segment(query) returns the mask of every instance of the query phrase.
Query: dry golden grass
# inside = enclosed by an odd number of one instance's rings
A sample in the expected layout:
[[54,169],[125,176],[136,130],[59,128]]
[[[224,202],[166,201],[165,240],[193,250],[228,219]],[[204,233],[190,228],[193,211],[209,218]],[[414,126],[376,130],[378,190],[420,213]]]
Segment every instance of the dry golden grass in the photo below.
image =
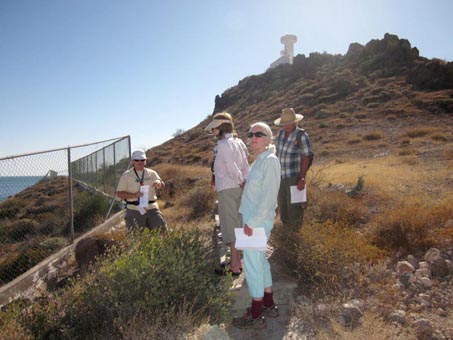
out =
[[399,326],[386,323],[378,316],[371,313],[367,313],[361,318],[362,322],[358,327],[351,331],[346,329],[334,319],[331,319],[331,327],[329,331],[321,331],[315,338],[315,340],[333,340],[331,339],[340,340],[416,340],[417,338],[410,330],[410,329]]
[[196,166],[189,166],[191,165],[183,166],[175,164],[170,164],[159,164],[153,167],[159,174],[161,178],[165,181],[170,180],[174,180],[180,178],[187,178],[206,177],[206,178],[210,177],[210,170],[208,167]]
[[442,200],[453,197],[453,193],[451,183],[449,187],[445,185],[446,181],[453,180],[451,169],[453,168],[453,162],[423,162],[417,157],[419,165],[415,167],[406,161],[407,157],[389,156],[366,159],[347,160],[343,163],[331,162],[314,169],[313,171],[321,172],[325,182],[335,184],[341,183],[350,187],[354,186],[358,177],[363,176],[365,181],[365,187],[367,192],[371,191],[376,196],[384,200],[395,201],[405,200],[408,197],[414,196],[421,197],[426,197],[430,200]]

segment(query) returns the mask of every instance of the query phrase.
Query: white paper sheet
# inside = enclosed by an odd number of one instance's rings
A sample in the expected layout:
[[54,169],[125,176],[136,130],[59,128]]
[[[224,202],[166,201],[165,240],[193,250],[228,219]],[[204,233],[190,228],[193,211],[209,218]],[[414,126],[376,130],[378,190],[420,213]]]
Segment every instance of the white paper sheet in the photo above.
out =
[[297,188],[297,186],[290,186],[291,199],[291,203],[299,203],[306,202],[306,193],[307,185],[304,186],[306,187],[302,190],[300,192]]
[[253,229],[253,235],[251,236],[246,235],[243,228],[235,228],[235,233],[236,241],[235,245],[236,249],[243,250],[252,250],[265,251],[267,248],[267,239],[264,228],[257,228]]
[[139,207],[143,207],[144,208],[148,207],[149,197],[149,186],[140,186],[140,191],[143,195],[139,198]]

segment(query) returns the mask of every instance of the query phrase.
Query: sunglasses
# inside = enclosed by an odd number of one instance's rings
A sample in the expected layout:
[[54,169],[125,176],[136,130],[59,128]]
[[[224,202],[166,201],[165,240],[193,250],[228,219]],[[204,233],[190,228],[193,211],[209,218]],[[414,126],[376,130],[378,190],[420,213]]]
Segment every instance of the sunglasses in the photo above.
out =
[[134,162],[145,162],[145,160],[134,160]]
[[253,138],[253,136],[258,137],[256,138],[260,138],[264,136],[268,136],[267,135],[260,131],[256,131],[258,132],[248,132],[247,135],[248,138]]

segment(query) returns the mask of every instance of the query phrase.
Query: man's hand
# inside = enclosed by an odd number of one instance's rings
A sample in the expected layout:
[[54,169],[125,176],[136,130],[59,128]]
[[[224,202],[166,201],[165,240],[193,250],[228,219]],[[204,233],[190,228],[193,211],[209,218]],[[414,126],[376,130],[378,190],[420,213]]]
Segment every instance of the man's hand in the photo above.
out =
[[297,189],[300,191],[304,189],[305,187],[305,178],[299,178],[297,182]]
[[160,189],[165,186],[165,183],[163,181],[159,180],[154,180],[156,181],[152,182],[152,187],[159,189]]
[[251,228],[246,224],[245,223],[244,229],[244,233],[248,236],[252,236],[253,232],[253,229]]

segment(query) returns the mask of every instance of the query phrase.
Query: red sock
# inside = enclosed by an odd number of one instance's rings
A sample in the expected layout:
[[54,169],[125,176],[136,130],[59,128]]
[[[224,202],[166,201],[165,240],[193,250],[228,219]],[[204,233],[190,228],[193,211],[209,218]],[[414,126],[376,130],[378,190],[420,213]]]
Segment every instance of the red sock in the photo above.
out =
[[266,307],[270,307],[274,305],[273,294],[273,292],[267,293],[269,292],[264,292],[264,297],[263,302],[264,300],[264,306]]
[[254,319],[256,319],[261,316],[262,312],[263,300],[254,300],[253,298],[252,303],[252,307],[251,312],[253,320]]

